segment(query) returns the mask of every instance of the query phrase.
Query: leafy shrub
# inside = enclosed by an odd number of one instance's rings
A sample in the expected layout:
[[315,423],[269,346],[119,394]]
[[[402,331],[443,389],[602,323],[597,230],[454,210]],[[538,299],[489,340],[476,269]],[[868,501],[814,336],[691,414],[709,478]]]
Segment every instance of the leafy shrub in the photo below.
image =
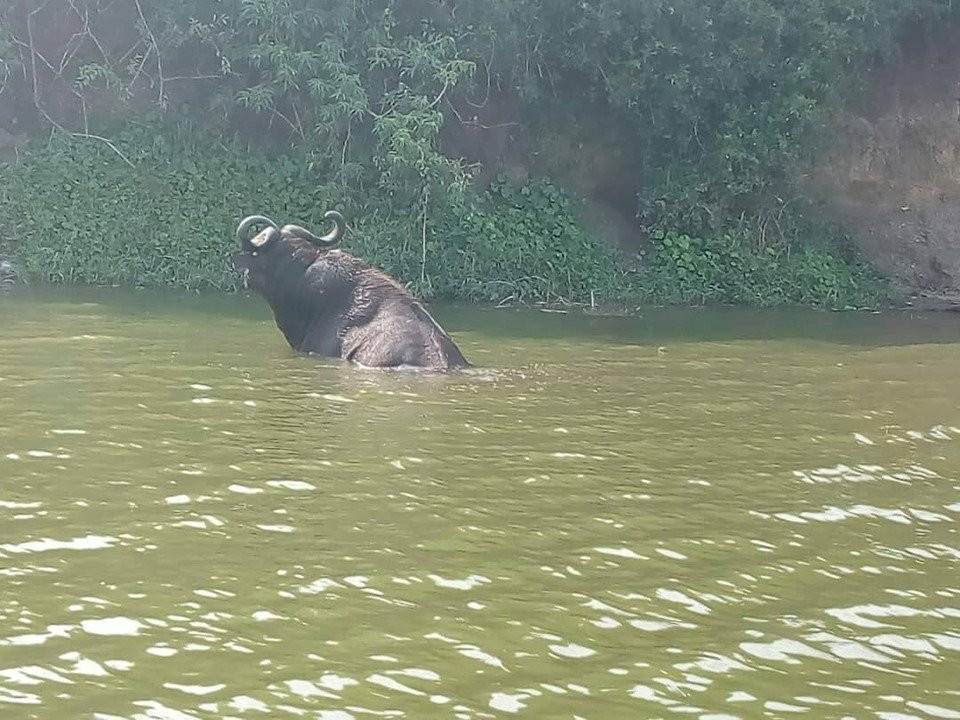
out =
[[664,302],[690,304],[718,303],[766,306],[788,304],[799,304],[838,308],[875,306],[887,297],[887,288],[883,281],[868,268],[842,256],[835,242],[808,243],[794,250],[782,243],[757,249],[747,232],[734,232],[703,238],[669,232],[655,234],[639,286],[644,297]]
[[48,144],[26,152],[20,164],[0,169],[0,216],[5,217],[19,267],[29,279],[45,281],[163,286],[235,288],[236,276],[225,259],[235,245],[232,233],[240,215],[261,212],[281,217],[297,217],[316,221],[328,203],[323,188],[315,185],[304,165],[287,158],[269,160],[238,146],[219,145],[185,132],[174,138],[148,126],[136,126],[122,132],[115,144],[137,167],[131,168],[114,152],[101,143],[55,136]]
[[569,197],[550,182],[541,180],[519,185],[500,177],[481,197],[467,196],[437,210],[439,217],[427,227],[426,244],[422,234],[407,233],[401,243],[382,243],[372,234],[353,242],[356,248],[367,258],[409,280],[415,289],[427,296],[494,302],[509,300],[521,302],[551,300],[587,301],[622,297],[626,294],[625,273],[613,252],[602,239],[584,231]]
[[324,212],[334,206],[345,210],[351,220],[345,247],[405,281],[421,296],[492,302],[644,300],[665,303],[813,304],[826,306],[873,305],[881,296],[881,284],[868,272],[841,254],[835,241],[789,248],[784,242],[758,249],[747,231],[698,238],[674,232],[655,233],[642,272],[629,272],[605,241],[584,231],[572,200],[548,180],[520,184],[500,177],[480,197],[469,193],[429,205],[426,218],[416,212],[399,217],[383,198],[344,197],[336,185],[322,185],[304,161],[287,156],[270,157],[237,143],[226,144],[188,127],[167,128],[145,121],[118,134],[116,148],[136,165],[132,169],[104,143],[60,137],[26,151],[20,164],[0,167],[0,209],[19,269],[31,280],[233,289],[239,278],[227,261],[236,244],[232,232],[240,216],[256,212],[322,229]]

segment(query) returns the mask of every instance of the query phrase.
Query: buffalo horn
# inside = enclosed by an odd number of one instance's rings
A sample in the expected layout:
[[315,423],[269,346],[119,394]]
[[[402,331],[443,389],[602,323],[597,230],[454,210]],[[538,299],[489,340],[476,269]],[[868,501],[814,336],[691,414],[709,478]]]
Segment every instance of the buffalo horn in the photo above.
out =
[[343,233],[345,225],[345,219],[339,212],[332,210],[324,214],[325,219],[331,220],[334,225],[333,230],[327,234],[322,236],[317,236],[301,226],[289,224],[284,226],[281,230],[282,234],[304,239],[317,245],[324,246],[334,245],[338,243]]
[[[237,227],[236,234],[238,240],[245,251],[252,251],[257,247],[247,235],[251,227],[258,224],[265,224],[277,231],[278,227],[274,221],[262,215],[253,215],[244,218]],[[266,243],[260,243],[261,246]]]

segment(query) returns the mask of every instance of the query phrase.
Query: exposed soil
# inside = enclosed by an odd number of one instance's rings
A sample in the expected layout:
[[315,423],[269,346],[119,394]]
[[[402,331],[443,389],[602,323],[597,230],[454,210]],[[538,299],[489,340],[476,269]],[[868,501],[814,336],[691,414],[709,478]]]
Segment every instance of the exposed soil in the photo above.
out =
[[872,72],[863,96],[853,101],[828,127],[826,147],[809,178],[811,190],[823,199],[827,208],[855,239],[868,260],[892,279],[899,290],[923,307],[960,307],[960,44],[955,41],[960,28],[952,27],[932,39],[919,33],[906,41],[897,57]]
[[492,85],[485,96],[455,109],[457,121],[445,123],[440,145],[446,154],[479,164],[479,172],[475,179],[476,186],[483,188],[499,174],[521,181],[538,174],[551,177],[581,200],[585,220],[605,237],[609,238],[631,259],[645,242],[636,215],[638,177],[635,169],[640,165],[639,150],[629,141],[630,131],[615,120],[612,113],[578,117],[567,114],[549,121],[541,117],[533,124],[523,116],[521,104],[510,88]]

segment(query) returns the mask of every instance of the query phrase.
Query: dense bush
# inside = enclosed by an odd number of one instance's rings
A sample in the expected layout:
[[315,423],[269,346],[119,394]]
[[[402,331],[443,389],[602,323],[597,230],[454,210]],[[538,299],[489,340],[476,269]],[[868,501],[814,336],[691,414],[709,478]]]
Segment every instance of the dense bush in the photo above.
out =
[[320,229],[323,212],[332,207],[344,208],[351,220],[346,247],[396,275],[424,296],[481,301],[598,301],[627,300],[688,303],[721,302],[761,304],[798,303],[840,306],[873,304],[878,298],[879,285],[873,277],[838,254],[835,243],[810,244],[791,252],[778,245],[758,251],[746,233],[717,235],[708,241],[674,233],[656,234],[641,272],[629,272],[608,245],[582,228],[572,199],[546,180],[520,184],[499,178],[481,196],[467,195],[429,205],[430,211],[412,231],[410,221],[396,221],[388,199],[348,197],[334,184],[318,184],[315,171],[287,156],[269,156],[236,142],[226,145],[194,130],[146,124],[130,126],[116,137],[116,149],[136,166],[132,170],[116,151],[102,144],[59,136],[27,152],[16,167],[0,167],[0,217],[5,217],[20,269],[28,279],[90,283],[235,288],[239,279],[227,260],[235,245],[233,230],[241,214],[264,213],[282,222],[293,220]]
[[375,237],[358,239],[353,245],[366,257],[408,279],[420,293],[432,296],[494,302],[504,301],[599,300],[626,297],[629,293],[627,274],[609,247],[598,237],[583,231],[570,198],[552,184],[541,180],[520,185],[500,178],[481,197],[469,197],[443,207],[435,223],[429,223],[425,247],[422,234],[402,243],[378,242]]
[[0,168],[0,217],[4,218],[21,271],[29,278],[38,280],[110,284],[235,287],[235,276],[226,265],[226,252],[233,248],[232,231],[240,214],[267,211],[279,216],[310,217],[314,207],[323,208],[328,202],[313,184],[304,165],[281,157],[270,161],[231,146],[222,149],[187,134],[174,137],[133,126],[116,138],[116,145],[136,166],[132,169],[103,144],[56,136],[46,145],[29,150],[15,168]]
[[467,197],[434,209],[413,233],[409,222],[396,222],[383,199],[345,199],[336,186],[318,185],[315,171],[287,156],[268,156],[238,144],[220,144],[194,130],[174,132],[149,124],[130,127],[116,137],[116,148],[136,166],[132,170],[116,152],[102,144],[60,137],[30,150],[16,167],[0,167],[0,217],[6,218],[21,269],[28,278],[45,281],[228,288],[236,287],[238,274],[229,267],[228,256],[235,248],[233,230],[242,214],[264,213],[280,222],[294,221],[322,229],[324,212],[334,206],[346,210],[352,222],[345,246],[410,283],[416,291],[429,296],[489,301],[576,298],[623,296],[626,285],[610,250],[597,238],[586,235],[576,220],[568,197],[545,181],[518,186],[500,180],[482,197]]
[[657,302],[691,304],[722,303],[767,306],[786,304],[800,304],[834,308],[873,307],[888,299],[888,288],[871,269],[839,252],[837,243],[822,236],[819,241],[809,241],[795,250],[778,242],[760,250],[754,245],[748,233],[742,231],[720,234],[707,238],[692,237],[674,232],[655,234],[649,255],[635,287],[643,298]]

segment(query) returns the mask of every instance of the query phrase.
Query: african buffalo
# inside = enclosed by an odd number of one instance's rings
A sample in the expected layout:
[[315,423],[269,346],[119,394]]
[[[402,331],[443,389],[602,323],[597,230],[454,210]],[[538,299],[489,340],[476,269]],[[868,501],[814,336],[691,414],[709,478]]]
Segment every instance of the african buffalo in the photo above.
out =
[[[273,311],[277,325],[292,348],[300,352],[342,358],[369,367],[413,367],[437,370],[460,368],[469,365],[453,341],[421,304],[402,285],[350,253],[332,248],[342,236],[345,225],[343,215],[331,210],[323,216],[334,224],[332,231],[320,238],[297,224],[280,227],[264,216],[251,216],[241,220],[236,233],[242,250],[231,257],[236,268],[245,271],[247,282],[266,298]],[[268,226],[253,238],[247,236],[254,225]]]

